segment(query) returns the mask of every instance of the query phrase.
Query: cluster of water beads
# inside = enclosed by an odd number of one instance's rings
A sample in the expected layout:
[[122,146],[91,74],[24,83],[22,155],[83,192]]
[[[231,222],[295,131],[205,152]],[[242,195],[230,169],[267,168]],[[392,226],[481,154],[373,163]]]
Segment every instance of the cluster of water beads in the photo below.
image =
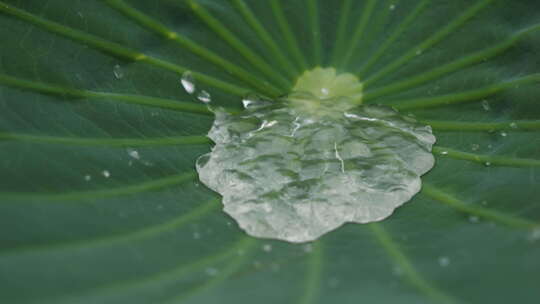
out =
[[[187,71],[183,73],[180,81],[185,91],[190,95],[196,93],[197,89],[194,78],[192,72],[188,71]],[[198,92],[196,98],[200,101],[206,104],[210,103],[211,101],[211,97],[210,93],[205,90],[200,90],[202,91]]]
[[420,188],[420,176],[433,167],[434,159],[430,151],[435,140],[430,127],[419,124],[411,118],[401,116],[393,109],[383,106],[357,106],[347,98],[321,99],[307,93],[297,93],[275,103],[252,95],[243,99],[246,111],[238,115],[233,115],[221,110],[216,110],[216,119],[208,135],[216,144],[211,153],[203,156],[197,161],[197,169],[202,182],[223,196],[224,210],[233,217],[248,234],[259,237],[280,239],[292,242],[304,242],[311,241],[347,222],[365,223],[382,220],[391,214],[395,208],[409,200]]

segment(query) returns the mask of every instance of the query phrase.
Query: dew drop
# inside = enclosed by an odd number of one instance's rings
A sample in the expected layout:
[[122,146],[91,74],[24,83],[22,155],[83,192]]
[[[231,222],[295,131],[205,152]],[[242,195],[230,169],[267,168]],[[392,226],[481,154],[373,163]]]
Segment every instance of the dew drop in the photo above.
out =
[[440,154],[443,155],[448,155],[449,152],[447,151],[441,151]]
[[484,161],[484,166],[489,167],[491,166],[491,162],[487,161],[485,163]]
[[480,220],[481,219],[477,216],[471,215],[473,216],[469,216],[468,219],[470,223],[478,223]]
[[528,238],[529,238],[530,241],[535,242],[540,241],[540,227],[535,227],[531,232]]
[[403,270],[402,268],[398,266],[394,266],[392,269],[392,274],[395,276],[399,277],[403,275]]
[[85,175],[84,178],[85,181],[90,181],[92,179],[91,175]]
[[418,49],[415,54],[418,56],[422,54],[424,52],[420,49]]
[[500,134],[502,137],[506,137],[507,135],[508,134],[504,131],[501,131]]
[[340,280],[337,278],[333,277],[328,280],[328,285],[330,288],[334,288],[338,287],[339,283],[340,285]]
[[134,149],[128,148],[127,151],[128,155],[133,158],[138,160],[140,159],[140,155],[139,152]]
[[196,88],[193,76],[191,72],[189,71],[187,71],[183,73],[181,79],[181,83],[184,89],[188,94],[192,94],[194,93]]
[[211,96],[207,91],[203,90],[197,95],[197,99],[204,103],[210,103],[211,101]]
[[488,101],[486,100],[484,100],[480,103],[482,104],[482,108],[486,111],[490,111],[491,109],[491,107]]
[[479,150],[480,146],[479,144],[472,144],[471,146],[471,150],[474,151],[475,151]]
[[200,233],[198,232],[194,232],[193,234],[193,238],[196,239],[200,239],[201,237]]
[[124,76],[124,72],[121,66],[117,64],[113,66],[113,73],[116,79],[122,79]]
[[263,251],[268,252],[272,251],[272,245],[268,244],[264,244],[262,247]]
[[442,256],[438,258],[438,264],[442,267],[446,267],[450,265],[450,261],[451,262],[449,257],[445,256]]
[[309,244],[304,245],[303,247],[303,251],[307,253],[311,253],[313,250],[313,245],[309,243]]
[[104,170],[103,169],[102,174],[105,178],[109,178],[110,176],[110,172],[108,170]]
[[513,129],[517,129],[518,127],[517,123],[513,122],[508,125]]
[[205,271],[207,275],[212,277],[217,275],[219,272],[219,270],[215,268],[211,267],[207,268],[206,267]]
[[390,10],[395,10],[396,6],[395,4],[391,4],[389,7]]

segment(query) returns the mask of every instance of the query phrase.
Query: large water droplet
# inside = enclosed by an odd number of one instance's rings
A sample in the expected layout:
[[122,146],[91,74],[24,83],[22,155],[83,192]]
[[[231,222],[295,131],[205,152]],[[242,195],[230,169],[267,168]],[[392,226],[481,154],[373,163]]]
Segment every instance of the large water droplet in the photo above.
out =
[[[387,217],[420,190],[420,177],[434,166],[434,157],[430,152],[435,139],[430,129],[409,118],[405,118],[389,107],[369,105],[354,107],[322,107],[306,106],[303,100],[296,99],[292,104],[278,103],[271,106],[247,110],[237,116],[217,109],[214,124],[208,135],[216,143],[211,153],[201,157],[197,163],[197,169],[202,182],[223,196],[224,211],[231,215],[248,234],[258,237],[279,239],[294,242],[304,242],[311,241],[347,222],[365,223],[379,221]],[[329,105],[347,101],[339,100],[328,100]]]
[[187,71],[183,73],[181,79],[181,83],[184,89],[188,94],[192,94],[195,92],[196,88],[194,78],[191,72],[189,71]]

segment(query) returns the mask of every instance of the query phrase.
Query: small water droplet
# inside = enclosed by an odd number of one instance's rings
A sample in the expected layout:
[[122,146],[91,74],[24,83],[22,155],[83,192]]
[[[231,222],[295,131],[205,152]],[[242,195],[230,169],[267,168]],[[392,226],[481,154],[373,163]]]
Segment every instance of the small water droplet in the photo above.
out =
[[395,4],[391,4],[389,7],[390,10],[394,10],[396,7],[396,5]]
[[424,52],[420,49],[419,48],[416,52],[417,57],[418,56],[422,54]]
[[493,145],[492,144],[488,144],[487,147],[488,149],[492,149],[493,147]]
[[161,205],[157,205],[156,209],[159,211],[159,210],[163,210],[164,206],[163,208],[163,205],[159,204]]
[[183,73],[181,79],[181,83],[184,89],[188,94],[192,94],[194,93],[196,88],[193,76],[191,72],[189,71],[187,71]]
[[336,288],[339,284],[340,282],[338,278],[333,277],[328,280],[328,286],[332,288]]
[[194,232],[193,234],[193,238],[196,239],[200,239],[201,237],[200,233],[198,232]]
[[480,103],[482,104],[482,108],[486,111],[490,111],[491,109],[489,102],[486,100],[484,100]]
[[272,251],[272,245],[268,244],[264,244],[262,247],[262,248],[265,252],[269,252]]
[[128,155],[133,158],[139,160],[140,158],[139,152],[133,149],[129,148],[127,150]]
[[102,174],[105,178],[109,178],[110,176],[110,172],[108,170],[104,170],[103,169]]
[[85,175],[84,178],[85,181],[89,181],[93,178],[89,175]]
[[448,155],[448,151],[441,151],[441,155]]
[[327,95],[329,94],[329,90],[326,88],[321,88],[321,93],[326,96]]
[[491,166],[491,162],[487,161],[483,164],[487,167],[490,167]]
[[533,242],[540,241],[540,227],[535,227],[531,232],[529,236],[529,240]]
[[468,220],[470,221],[468,222],[474,223],[478,223],[480,220],[481,219],[477,216],[472,215],[470,216],[469,216]]
[[504,131],[501,131],[500,134],[502,137],[506,137],[507,135],[508,134]]
[[518,127],[518,126],[515,122],[511,122],[509,126],[513,129],[517,129]]
[[480,203],[484,206],[487,206],[488,204],[489,203],[485,200]]
[[479,144],[472,144],[471,146],[471,150],[474,151],[475,151],[479,150],[480,146]]
[[207,91],[203,90],[197,95],[197,99],[203,102],[204,103],[209,103],[211,100],[211,96]]
[[237,253],[240,257],[241,256],[245,255],[245,251],[241,249],[237,251]]
[[394,266],[392,270],[393,275],[398,276],[398,277],[403,275],[403,271],[401,267],[397,266]]
[[218,274],[219,270],[215,268],[209,267],[208,269],[207,267],[205,271],[207,275],[212,276],[216,276]]
[[441,267],[445,267],[449,266],[450,262],[450,261],[449,257],[445,256],[442,256],[438,258],[438,262]]
[[113,73],[116,79],[120,79],[124,77],[124,73],[121,66],[117,64],[113,67]]

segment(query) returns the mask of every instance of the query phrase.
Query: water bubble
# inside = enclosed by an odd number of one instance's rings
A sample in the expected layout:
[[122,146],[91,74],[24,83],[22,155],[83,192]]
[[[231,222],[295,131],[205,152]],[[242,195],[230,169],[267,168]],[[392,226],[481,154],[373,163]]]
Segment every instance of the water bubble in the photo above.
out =
[[508,125],[513,129],[517,129],[518,127],[517,123],[513,122]]
[[133,158],[139,160],[140,158],[139,152],[133,149],[129,148],[127,150],[128,155]]
[[492,144],[488,144],[487,147],[488,149],[492,149],[493,147],[493,145]]
[[84,178],[85,181],[89,181],[93,178],[89,175],[85,175]]
[[488,101],[486,100],[484,100],[480,103],[482,104],[482,108],[486,111],[490,111],[491,109],[491,107]]
[[121,66],[117,64],[113,67],[113,73],[116,79],[120,79],[124,77],[124,73]]
[[504,131],[501,131],[500,134],[502,137],[506,137],[507,135],[508,134]]
[[474,151],[475,151],[479,150],[480,146],[479,144],[472,144],[471,146],[471,150]]
[[211,100],[211,96],[207,91],[203,90],[197,95],[197,99],[203,102],[204,103],[209,103]]
[[268,252],[272,251],[272,245],[268,244],[264,244],[262,247],[263,251]]
[[468,217],[469,222],[474,223],[478,223],[480,220],[481,219],[477,216],[472,215]]
[[487,161],[485,163],[484,161],[484,165],[487,167],[490,167],[491,166],[491,162]]
[[102,174],[105,178],[109,178],[110,176],[110,172],[108,170],[104,170],[103,169]]
[[422,49],[418,49],[415,54],[418,56],[422,54],[423,52],[423,50]]
[[441,267],[445,267],[449,266],[450,262],[450,261],[449,257],[445,256],[442,256],[438,258],[438,262]]
[[441,151],[441,153],[440,151],[441,155],[448,155],[449,152],[447,151]]
[[216,276],[219,272],[219,270],[215,268],[209,267],[210,268],[206,268],[205,271],[208,276]]
[[329,94],[329,90],[326,88],[321,88],[321,93],[326,96]]
[[391,4],[389,7],[390,10],[395,10],[396,6],[395,4]]
[[188,94],[192,94],[194,93],[196,88],[193,76],[191,72],[189,71],[187,71],[183,73],[181,79],[181,83],[184,89]]

